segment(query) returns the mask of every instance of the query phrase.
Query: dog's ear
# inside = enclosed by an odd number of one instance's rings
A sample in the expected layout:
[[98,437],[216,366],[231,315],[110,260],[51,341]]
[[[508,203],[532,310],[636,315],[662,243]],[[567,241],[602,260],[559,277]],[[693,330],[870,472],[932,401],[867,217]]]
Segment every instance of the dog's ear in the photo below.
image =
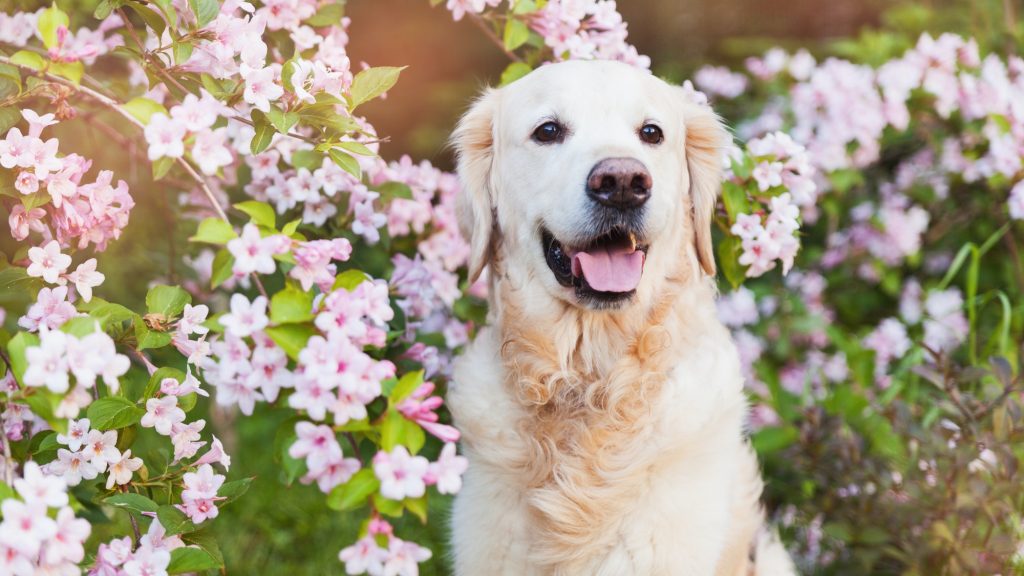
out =
[[474,282],[491,259],[494,239],[494,194],[491,176],[495,142],[495,117],[499,91],[488,88],[474,103],[461,119],[451,138],[451,143],[455,148],[461,188],[456,203],[457,217],[461,233],[470,244],[469,271],[469,281]]
[[686,139],[685,150],[690,183],[690,193],[694,231],[694,243],[700,265],[707,275],[714,276],[716,271],[711,231],[717,197],[721,183],[723,167],[723,154],[731,139],[720,118],[707,106],[692,102],[688,96],[684,96],[684,126]]

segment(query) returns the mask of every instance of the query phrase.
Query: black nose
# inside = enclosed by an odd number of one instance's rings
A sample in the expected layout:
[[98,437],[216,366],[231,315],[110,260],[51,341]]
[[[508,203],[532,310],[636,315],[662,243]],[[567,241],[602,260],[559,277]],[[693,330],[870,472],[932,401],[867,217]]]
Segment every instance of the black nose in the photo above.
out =
[[623,210],[639,208],[649,199],[653,183],[652,178],[644,164],[634,158],[607,158],[597,163],[590,172],[587,181],[587,194],[594,200],[602,205]]

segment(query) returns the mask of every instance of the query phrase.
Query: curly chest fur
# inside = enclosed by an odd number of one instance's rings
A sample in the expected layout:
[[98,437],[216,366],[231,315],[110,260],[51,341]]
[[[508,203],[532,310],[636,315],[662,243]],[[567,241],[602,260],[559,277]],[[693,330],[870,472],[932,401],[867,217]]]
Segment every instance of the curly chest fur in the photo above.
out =
[[[572,574],[713,574],[727,544],[737,474],[748,455],[743,446],[742,421],[745,408],[732,343],[712,331],[701,339],[686,338],[672,323],[649,325],[616,347],[611,343],[578,342],[573,355],[562,355],[549,334],[538,334],[535,327],[507,322],[498,330],[486,329],[459,362],[449,402],[464,435],[464,442],[471,464],[464,491],[456,501],[454,524],[459,573]],[[617,354],[589,357],[580,351],[603,346]]]

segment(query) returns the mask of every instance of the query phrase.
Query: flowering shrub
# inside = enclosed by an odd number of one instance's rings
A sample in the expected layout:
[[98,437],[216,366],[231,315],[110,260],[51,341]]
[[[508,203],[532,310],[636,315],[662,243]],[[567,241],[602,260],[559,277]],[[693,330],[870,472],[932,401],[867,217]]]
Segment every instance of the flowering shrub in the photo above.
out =
[[[260,455],[275,462],[285,483],[309,484],[330,507],[362,518],[357,537],[336,548],[348,574],[415,574],[434,553],[417,542],[434,502],[459,490],[466,465],[441,400],[452,357],[484,317],[484,285],[466,282],[467,247],[456,230],[456,177],[405,157],[389,163],[378,156],[383,139],[358,109],[394,87],[402,68],[351,66],[344,3],[330,0],[100,0],[92,14],[50,8],[0,15],[0,195],[14,243],[0,267],[6,313],[2,314],[0,573],[33,574],[43,570],[113,575],[204,573],[225,565],[211,523],[252,485],[253,478],[231,476],[231,414],[273,410],[285,414],[275,442]],[[737,114],[738,140],[722,159],[728,169],[716,222],[722,278],[721,319],[734,330],[754,403],[753,440],[768,468],[768,494],[784,533],[805,566],[831,571],[1005,571],[1021,565],[1022,516],[1015,441],[1022,438],[1020,357],[1022,264],[1016,245],[1024,215],[1024,60],[983,53],[972,40],[926,36],[879,67],[774,50],[737,73],[721,67],[700,70],[684,85],[691,100]],[[508,84],[544,62],[575,58],[617,59],[647,69],[652,63],[627,42],[627,28],[613,1],[447,0],[453,20],[472,19],[511,59],[500,80]],[[109,301],[102,253],[133,225],[134,202],[143,194],[168,196],[171,269],[167,276],[132,279],[149,287],[142,308]],[[80,123],[118,144],[146,174],[92,171],[91,150],[55,134]],[[174,236],[174,225],[188,229],[188,243]]]

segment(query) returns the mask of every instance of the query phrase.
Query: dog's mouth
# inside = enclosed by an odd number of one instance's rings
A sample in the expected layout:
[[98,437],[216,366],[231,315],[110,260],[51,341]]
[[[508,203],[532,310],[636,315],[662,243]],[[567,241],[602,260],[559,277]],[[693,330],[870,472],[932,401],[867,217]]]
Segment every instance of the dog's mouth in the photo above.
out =
[[549,230],[542,228],[541,237],[546,263],[562,286],[575,288],[576,296],[581,301],[598,305],[616,304],[629,299],[634,295],[643,273],[648,246],[639,242],[636,234],[624,227],[612,227],[610,231],[579,246],[569,246],[557,240]]

